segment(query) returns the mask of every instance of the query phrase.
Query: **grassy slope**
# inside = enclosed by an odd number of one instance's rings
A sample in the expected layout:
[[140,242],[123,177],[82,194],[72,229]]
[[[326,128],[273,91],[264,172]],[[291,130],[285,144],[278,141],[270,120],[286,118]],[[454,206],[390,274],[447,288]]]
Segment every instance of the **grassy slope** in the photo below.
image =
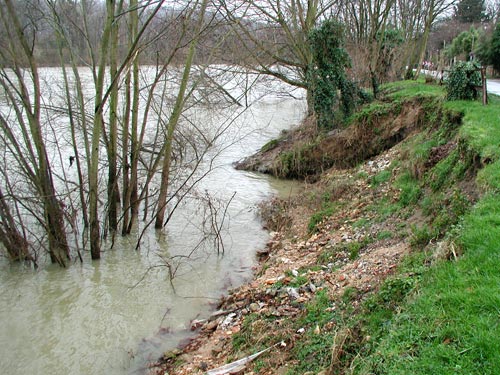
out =
[[[450,102],[445,104],[445,108],[464,113],[463,124],[459,130],[458,137],[476,152],[487,165],[479,171],[476,181],[484,193],[477,203],[447,235],[449,245],[461,250],[463,255],[455,261],[442,260],[420,273],[417,285],[398,308],[398,312],[382,323],[387,327],[376,321],[377,313],[366,312],[362,319],[369,333],[377,335],[376,342],[363,349],[363,354],[350,364],[352,373],[372,374],[500,374],[500,205],[500,99],[492,98],[490,105],[484,108],[480,103],[462,102]],[[409,83],[404,90],[398,91],[397,96],[415,95],[416,92],[434,94],[438,88]]]

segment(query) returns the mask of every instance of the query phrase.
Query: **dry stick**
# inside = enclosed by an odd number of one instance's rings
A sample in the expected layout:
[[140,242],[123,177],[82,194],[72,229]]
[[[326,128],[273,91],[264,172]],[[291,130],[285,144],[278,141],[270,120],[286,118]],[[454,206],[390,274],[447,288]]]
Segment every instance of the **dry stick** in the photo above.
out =
[[345,328],[336,332],[332,348],[331,359],[331,363],[329,369],[329,374],[332,375],[335,373],[334,371],[336,367],[340,362],[340,358],[342,354],[344,344],[346,340],[351,333],[349,329]]

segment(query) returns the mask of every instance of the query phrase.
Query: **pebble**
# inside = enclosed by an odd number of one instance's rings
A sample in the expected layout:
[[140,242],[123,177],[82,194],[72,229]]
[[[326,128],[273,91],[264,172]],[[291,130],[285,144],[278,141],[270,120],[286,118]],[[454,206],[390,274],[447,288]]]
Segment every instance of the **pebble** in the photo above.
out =
[[172,359],[182,354],[182,351],[180,349],[176,348],[173,349],[164,353],[163,356],[163,357],[165,360]]
[[278,293],[277,289],[271,288],[269,288],[265,290],[266,295],[272,296],[270,297],[275,297]]
[[296,289],[292,287],[288,287],[286,291],[290,298],[294,299],[298,299],[300,296],[297,290],[298,289]]
[[236,316],[236,313],[230,313],[224,320],[221,325],[222,329],[224,329],[225,330],[233,321]]
[[210,331],[214,331],[217,327],[218,326],[218,322],[219,321],[215,320],[208,323],[204,326],[204,330]]

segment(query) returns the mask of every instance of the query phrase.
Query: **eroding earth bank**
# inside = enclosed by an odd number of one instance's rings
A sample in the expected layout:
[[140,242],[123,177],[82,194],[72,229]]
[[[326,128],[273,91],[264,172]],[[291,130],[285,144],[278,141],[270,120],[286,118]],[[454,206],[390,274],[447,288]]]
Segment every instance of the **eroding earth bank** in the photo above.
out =
[[[477,199],[474,177],[482,162],[464,145],[457,141],[456,130],[461,120],[460,114],[444,111],[438,98],[417,96],[407,100],[386,100],[371,104],[358,113],[348,127],[319,136],[311,121],[306,120],[302,126],[267,144],[260,153],[238,163],[238,167],[290,178],[307,179],[303,192],[288,199],[276,199],[262,204],[262,217],[273,238],[258,255],[261,261],[253,281],[232,291],[225,297],[209,320],[193,322],[192,330],[199,330],[199,335],[183,347],[165,354],[149,371],[158,374],[201,374],[265,349],[272,348],[252,361],[233,368],[232,372],[212,372],[212,374],[342,374],[372,341],[364,314],[375,306],[383,306],[388,315],[395,311],[405,295],[411,291],[414,271],[406,271],[404,264],[432,242],[439,241],[449,227],[456,222],[465,209]],[[435,168],[453,156],[464,168],[452,184],[446,183]],[[418,204],[424,196],[440,192],[439,209]],[[442,251],[436,251],[435,257],[457,256],[442,246]],[[424,228],[433,228],[432,236],[422,232]],[[451,213],[445,219],[441,214],[441,209]],[[455,198],[458,186],[461,196]]]

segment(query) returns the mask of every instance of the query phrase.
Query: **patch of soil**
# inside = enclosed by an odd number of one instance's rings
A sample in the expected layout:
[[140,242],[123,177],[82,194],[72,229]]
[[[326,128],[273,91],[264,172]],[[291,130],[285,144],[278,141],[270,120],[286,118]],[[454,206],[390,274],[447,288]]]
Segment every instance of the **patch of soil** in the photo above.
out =
[[436,165],[439,162],[447,157],[457,146],[457,141],[451,141],[443,145],[432,148],[429,157],[425,163],[425,169],[429,169]]

